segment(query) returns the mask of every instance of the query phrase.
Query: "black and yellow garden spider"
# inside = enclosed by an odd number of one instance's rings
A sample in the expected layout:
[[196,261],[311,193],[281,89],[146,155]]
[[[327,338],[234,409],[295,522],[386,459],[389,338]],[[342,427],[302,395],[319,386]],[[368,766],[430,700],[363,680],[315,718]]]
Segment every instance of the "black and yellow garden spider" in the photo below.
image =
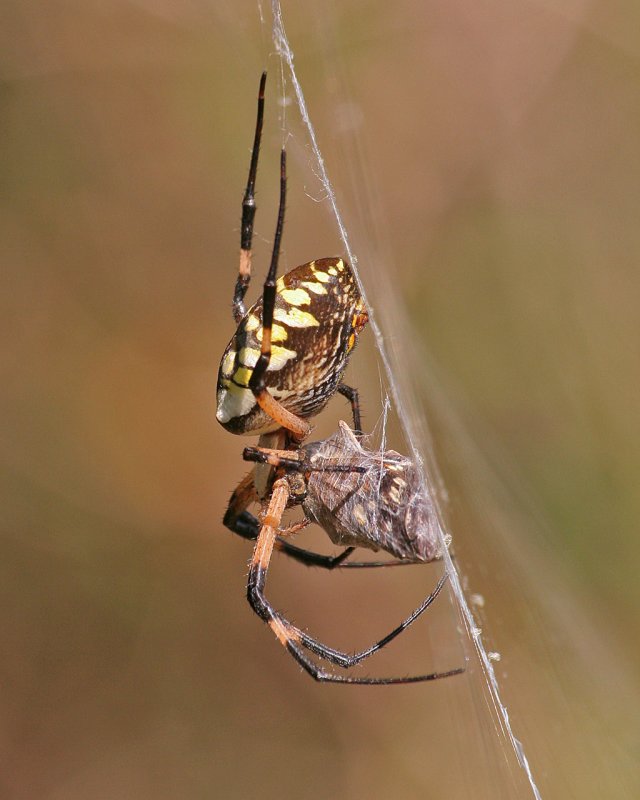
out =
[[[305,564],[327,568],[376,566],[432,561],[440,556],[433,510],[424,493],[419,472],[410,460],[392,451],[367,451],[362,445],[358,392],[340,381],[358,336],[369,318],[349,263],[340,258],[325,258],[297,267],[276,280],[286,196],[286,153],[281,153],[280,200],[271,263],[261,297],[247,312],[243,302],[251,278],[251,253],[255,204],[254,194],[263,118],[266,74],[260,80],[257,121],[248,180],[242,207],[240,266],[233,299],[233,314],[238,327],[222,357],[217,384],[217,419],[230,433],[259,435],[258,447],[245,448],[243,456],[255,466],[233,492],[223,523],[235,533],[256,542],[250,564],[247,593],[252,608],[271,628],[280,642],[310,675],[320,681],[371,685],[409,683],[460,674],[461,669],[409,677],[368,678],[336,674],[320,667],[307,652],[346,669],[359,663],[389,643],[425,611],[444,587],[446,574],[417,609],[393,631],[367,649],[352,655],[330,648],[296,627],[271,605],[264,595],[266,577],[274,548]],[[337,433],[323,441],[304,445],[311,429],[307,420],[320,411],[337,391],[347,397],[351,404],[355,433],[342,422]],[[344,551],[333,558],[294,546],[284,538],[312,522],[317,522]],[[395,562],[351,562],[347,560],[356,547],[384,550],[397,558]],[[281,527],[285,508],[301,504],[306,519],[285,529]],[[261,523],[247,509],[255,501],[261,505]]]

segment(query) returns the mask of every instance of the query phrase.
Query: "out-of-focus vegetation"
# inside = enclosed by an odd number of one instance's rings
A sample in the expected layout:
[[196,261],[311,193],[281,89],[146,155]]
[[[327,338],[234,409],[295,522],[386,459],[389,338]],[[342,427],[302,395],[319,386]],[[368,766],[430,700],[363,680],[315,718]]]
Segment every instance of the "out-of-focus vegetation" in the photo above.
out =
[[[242,442],[216,426],[213,409],[217,360],[233,330],[230,302],[237,260],[240,201],[248,163],[258,74],[268,65],[271,92],[258,188],[256,271],[267,265],[277,197],[277,59],[253,2],[3,2],[1,15],[0,208],[2,423],[1,627],[2,641],[2,798],[403,797],[529,797],[491,718],[473,658],[467,677],[419,688],[363,691],[316,686],[290,662],[244,601],[248,545],[232,537],[219,522],[230,492],[243,473]],[[486,597],[481,617],[489,645],[503,654],[498,670],[516,731],[523,740],[544,798],[633,797],[638,795],[639,537],[640,240],[638,234],[640,92],[638,10],[633,4],[419,2],[284,6],[296,61],[327,161],[349,219],[365,215],[394,262],[390,270],[421,341],[401,341],[433,414],[434,442],[447,484],[458,562],[470,589]],[[416,605],[436,573],[328,575],[277,563],[270,592],[297,621],[345,649],[370,643]],[[299,128],[289,142],[292,158],[283,268],[341,249],[305,156],[304,136]],[[455,667],[463,655],[444,603],[406,646],[411,670]],[[361,389],[369,427],[380,413],[378,367],[370,334],[354,357],[352,379]],[[364,173],[338,157],[338,140],[349,126],[355,149],[363,148]],[[367,240],[359,239],[363,277],[382,320],[385,298],[366,269]],[[347,413],[343,400],[334,400],[321,432]],[[392,654],[379,670],[399,668]]]

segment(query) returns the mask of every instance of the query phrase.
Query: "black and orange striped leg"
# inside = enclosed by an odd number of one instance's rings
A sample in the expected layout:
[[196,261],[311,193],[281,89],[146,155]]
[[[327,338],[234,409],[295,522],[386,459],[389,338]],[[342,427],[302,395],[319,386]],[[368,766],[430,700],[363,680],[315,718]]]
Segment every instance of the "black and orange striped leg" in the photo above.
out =
[[[336,556],[330,556],[309,551],[291,544],[280,536],[276,536],[274,548],[295,560],[307,566],[317,566],[330,570],[341,566],[356,548],[348,547]],[[317,469],[298,459],[299,451],[278,451],[267,448],[249,447],[244,450],[243,455],[244,459],[260,463],[269,463],[276,467],[283,467],[296,472]],[[258,520],[244,509],[241,515],[233,517],[228,512],[224,519],[224,524],[234,532],[246,538],[253,539],[257,538],[260,527]],[[340,472],[349,471],[354,468],[344,465],[329,465],[327,469]],[[236,496],[235,491],[232,500]]]
[[[389,685],[408,684],[436,680],[464,673],[465,669],[461,667],[446,671],[430,673],[412,676],[366,677],[343,675],[327,671],[309,657],[303,648],[307,648],[324,658],[346,669],[358,663],[383,647],[405,629],[419,614],[415,613],[401,626],[371,648],[353,656],[349,656],[322,645],[301,632],[298,628],[292,625],[269,604],[264,597],[264,574],[260,594],[261,600],[259,609],[253,608],[270,626],[279,640],[305,671],[318,681],[356,685]],[[313,648],[308,644],[311,640],[314,644]]]
[[246,510],[248,506],[258,500],[254,484],[253,471],[251,471],[240,482],[232,494],[223,519],[223,524],[232,531],[246,539],[255,540],[259,529],[259,524],[255,517]]
[[420,675],[395,677],[358,677],[338,674],[326,671],[307,656],[292,637],[288,643],[287,648],[296,661],[318,682],[327,682],[354,685],[380,685],[384,686],[410,684],[451,677],[463,673],[465,668],[457,668],[449,671],[429,673]]
[[[257,540],[261,527],[257,518],[247,510],[248,506],[257,500],[253,479],[253,471],[244,478],[233,492],[223,519],[223,523],[229,530],[245,539],[252,541]],[[356,549],[352,547],[347,548],[337,556],[328,556],[311,552],[295,546],[278,536],[275,541],[274,548],[295,560],[307,566],[316,566],[331,569],[338,567]]]
[[270,604],[265,595],[266,578],[276,539],[276,534],[290,494],[287,479],[283,477],[274,483],[271,497],[251,560],[247,588],[247,598],[254,612],[268,624],[280,642],[316,681],[368,685],[384,685],[414,683],[448,677],[463,672],[463,668],[417,676],[372,678],[345,676],[329,672],[318,665],[305,653],[304,647],[320,657],[346,669],[359,663],[384,647],[401,633],[426,610],[442,589],[447,576],[441,579],[433,593],[411,615],[392,631],[368,649],[352,655],[346,654],[326,646],[293,625]]
[[[403,632],[426,611],[439,595],[447,579],[446,573],[440,579],[436,587],[411,614],[389,633],[371,646],[354,654],[350,654],[328,647],[294,626],[290,626],[298,641],[305,647],[320,657],[325,659],[336,665],[346,669],[353,667],[374,654],[387,645]],[[422,679],[434,679],[438,677],[445,677],[463,672],[463,667],[441,673],[433,673],[431,677]]]
[[357,473],[361,474],[367,472],[368,466],[327,462],[323,464],[313,465],[298,457],[303,452],[299,450],[277,450],[266,447],[256,446],[250,446],[243,449],[243,460],[263,464],[268,464],[274,467],[281,468],[289,472],[305,473],[310,472]]
[[280,193],[279,208],[270,267],[263,288],[262,331],[261,350],[259,358],[252,371],[249,381],[249,386],[262,410],[293,435],[294,440],[300,441],[308,435],[311,429],[307,422],[283,407],[269,392],[265,384],[265,375],[271,360],[271,341],[276,295],[276,280],[280,248],[284,223],[286,196],[286,153],[283,148],[281,156]]
[[254,612],[270,625],[282,643],[287,644],[282,638],[282,626],[278,620],[278,615],[264,596],[266,577],[277,536],[277,532],[289,497],[289,487],[286,477],[281,477],[274,482],[271,495],[250,563],[247,587],[247,598]]
[[255,133],[248,179],[242,205],[241,234],[241,241],[239,271],[235,287],[232,309],[235,322],[239,323],[246,313],[244,299],[251,277],[252,243],[254,218],[256,213],[255,192],[255,187],[264,112],[264,95],[266,79],[266,71],[261,75],[258,98],[258,106]]

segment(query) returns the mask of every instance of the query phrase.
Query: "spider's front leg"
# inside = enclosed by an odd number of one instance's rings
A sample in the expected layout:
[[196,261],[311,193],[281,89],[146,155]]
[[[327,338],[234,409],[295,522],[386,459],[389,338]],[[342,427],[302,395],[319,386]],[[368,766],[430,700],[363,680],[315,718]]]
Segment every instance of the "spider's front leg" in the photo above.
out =
[[280,195],[279,208],[271,262],[263,290],[262,333],[260,355],[251,373],[248,385],[262,411],[292,434],[298,443],[309,435],[311,428],[309,423],[285,408],[269,391],[266,385],[265,377],[271,361],[271,345],[276,295],[276,278],[284,220],[286,197],[286,153],[283,148],[281,156]]
[[263,72],[261,77],[258,98],[258,107],[255,132],[249,174],[242,205],[241,240],[239,270],[236,282],[232,306],[235,321],[237,325],[246,314],[244,300],[251,278],[252,244],[254,219],[256,211],[255,194],[255,187],[264,113],[264,97],[266,78],[266,72]]

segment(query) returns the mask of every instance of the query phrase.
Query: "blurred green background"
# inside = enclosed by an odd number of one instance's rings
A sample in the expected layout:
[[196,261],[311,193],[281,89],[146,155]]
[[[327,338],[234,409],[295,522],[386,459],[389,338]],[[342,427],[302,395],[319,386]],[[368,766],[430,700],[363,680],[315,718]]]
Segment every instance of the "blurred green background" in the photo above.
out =
[[[258,193],[256,272],[267,264],[275,215],[281,95],[267,3],[62,0],[0,3],[1,87],[0,139],[2,306],[1,543],[2,718],[0,796],[4,798],[441,798],[532,796],[492,714],[481,672],[446,600],[398,651],[379,662],[377,672],[447,669],[470,657],[467,676],[419,688],[354,690],[314,685],[285,655],[243,599],[249,548],[219,523],[231,489],[244,473],[240,440],[225,433],[213,419],[217,361],[233,330],[229,304],[237,266],[240,204],[248,164],[258,73],[271,72]],[[417,389],[408,401],[427,408],[434,448],[450,498],[447,514],[465,587],[485,600],[478,613],[514,723],[544,798],[637,797],[640,792],[638,523],[640,499],[639,359],[640,11],[636,4],[593,2],[349,2],[284,4],[285,19],[303,89],[360,261],[365,288],[400,375]],[[393,575],[324,574],[277,563],[269,587],[276,604],[329,642],[350,649],[368,644],[406,614],[432,586],[438,569],[390,571]],[[342,251],[293,106],[285,111],[291,174],[282,268]],[[377,422],[385,387],[370,332],[360,345],[348,378],[362,390],[367,428]],[[337,398],[318,427],[324,435],[347,410]]]

